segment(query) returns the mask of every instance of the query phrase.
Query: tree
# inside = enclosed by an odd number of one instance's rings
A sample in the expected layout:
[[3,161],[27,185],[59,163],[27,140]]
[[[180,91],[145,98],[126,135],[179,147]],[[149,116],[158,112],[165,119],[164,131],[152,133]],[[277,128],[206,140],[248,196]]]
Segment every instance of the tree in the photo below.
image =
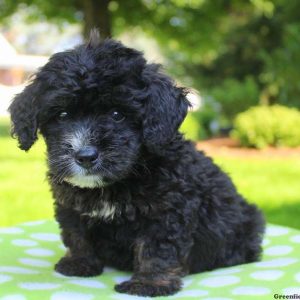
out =
[[1,0],[0,19],[6,18],[23,5],[34,7],[33,14],[46,17],[50,20],[56,21],[67,20],[74,22],[82,22],[84,35],[87,36],[89,31],[92,27],[100,28],[101,37],[117,36],[130,28],[139,27],[148,35],[156,39],[167,59],[167,70],[186,84],[200,90],[202,94],[209,96],[220,102],[224,113],[231,120],[235,114],[251,105],[259,103],[273,104],[277,102],[300,107],[298,97],[300,90],[299,56],[300,26],[300,0],[253,0],[249,1],[237,0],[112,0],[53,0],[49,1],[31,0]]
[[111,15],[109,7],[110,0],[53,0],[49,1],[29,0],[5,0],[1,2],[0,13],[0,19],[4,19],[7,18],[19,9],[23,9],[26,7],[31,7],[30,14],[30,18],[43,18],[45,17],[49,20],[55,22],[67,21],[72,22],[82,22],[83,26],[82,32],[85,37],[88,37],[90,30],[95,27],[100,29],[101,33],[101,38],[111,37]]
[[111,15],[109,9],[109,4],[110,0],[84,0],[82,8],[84,17],[84,28],[83,33],[86,38],[89,34],[90,30],[95,27],[101,30],[101,37],[106,38],[111,36]]

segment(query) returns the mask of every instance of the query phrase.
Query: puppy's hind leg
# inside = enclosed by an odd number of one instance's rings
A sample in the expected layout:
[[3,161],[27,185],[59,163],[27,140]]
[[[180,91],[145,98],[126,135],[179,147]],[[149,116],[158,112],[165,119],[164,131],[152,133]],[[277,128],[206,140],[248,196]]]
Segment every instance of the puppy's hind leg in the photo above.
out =
[[[190,250],[192,243],[186,228],[178,224],[171,229],[167,228],[167,224],[161,224],[148,229],[143,236],[136,240],[134,258],[134,273],[131,279],[115,286],[115,290],[121,293],[143,296],[164,296],[171,295],[180,290],[182,285],[181,278],[186,272],[185,260]],[[172,232],[175,228],[176,232]]]
[[[255,205],[251,204],[246,204],[243,211],[244,215],[242,224],[239,228],[238,237],[235,248],[237,253],[231,258],[234,259],[241,260],[241,262],[237,261],[237,263],[249,263],[254,262],[259,260],[261,255],[262,249],[262,245],[261,247],[264,232],[265,230],[265,221],[263,215],[259,209]],[[233,260],[232,264],[237,264]]]

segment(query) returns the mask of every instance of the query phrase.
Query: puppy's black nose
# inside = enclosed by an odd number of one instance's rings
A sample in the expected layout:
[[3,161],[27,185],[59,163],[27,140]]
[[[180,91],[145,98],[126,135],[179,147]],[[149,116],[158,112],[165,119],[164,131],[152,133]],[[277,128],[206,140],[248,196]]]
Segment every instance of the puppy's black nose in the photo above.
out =
[[81,149],[75,153],[75,160],[77,164],[85,168],[90,168],[96,164],[98,157],[98,152],[96,147],[90,146],[88,146]]

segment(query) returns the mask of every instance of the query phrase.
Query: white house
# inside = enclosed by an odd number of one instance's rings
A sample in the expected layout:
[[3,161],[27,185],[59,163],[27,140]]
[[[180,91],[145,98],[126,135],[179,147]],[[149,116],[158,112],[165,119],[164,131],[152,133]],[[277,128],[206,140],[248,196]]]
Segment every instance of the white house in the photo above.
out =
[[44,65],[47,61],[48,57],[44,56],[22,55],[17,53],[17,52],[14,48],[6,39],[1,33],[0,36],[0,115],[6,115],[9,104],[14,95],[22,91],[24,87],[24,82],[30,74],[34,73],[38,68]]

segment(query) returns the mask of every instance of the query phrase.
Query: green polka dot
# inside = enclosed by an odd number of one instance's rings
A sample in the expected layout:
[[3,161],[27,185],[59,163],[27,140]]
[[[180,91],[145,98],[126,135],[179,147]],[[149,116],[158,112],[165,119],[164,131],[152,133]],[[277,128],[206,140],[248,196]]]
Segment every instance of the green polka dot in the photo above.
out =
[[24,295],[20,294],[10,294],[12,295],[7,295],[3,297],[0,298],[0,300],[26,300],[26,297]]
[[292,252],[293,251],[293,247],[288,245],[275,245],[277,246],[272,246],[265,249],[264,254],[270,256],[283,256],[288,254]]
[[278,279],[284,275],[284,272],[280,270],[266,270],[262,271],[256,271],[250,274],[251,277],[257,280],[262,281],[266,281],[264,280],[270,281],[274,281]]
[[12,276],[11,276],[4,274],[0,274],[0,284],[4,283],[13,279]]
[[266,295],[271,293],[271,291],[269,288],[258,286],[242,286],[235,288],[232,290],[232,294],[235,295],[247,296],[251,296]]
[[239,281],[240,283],[240,278],[236,276],[216,276],[212,277],[209,277],[204,279],[199,282],[199,285],[206,287],[214,288],[223,287],[225,286],[237,284]]
[[[114,291],[114,285],[130,278],[131,274],[119,271],[106,266],[102,275],[90,278],[66,277],[54,271],[53,266],[66,251],[60,240],[58,225],[54,222],[41,220],[41,221],[28,222],[11,228],[0,228],[0,243],[1,247],[0,264],[0,300],[94,300],[101,299],[122,300],[141,300],[150,298],[119,294]],[[271,299],[274,294],[300,294],[300,231],[275,225],[269,225],[265,236],[263,245],[264,251],[261,262],[235,266],[187,276],[183,278],[183,289],[176,294],[168,297],[158,297],[154,299],[180,299],[184,300],[191,299],[222,300],[245,299]]]

